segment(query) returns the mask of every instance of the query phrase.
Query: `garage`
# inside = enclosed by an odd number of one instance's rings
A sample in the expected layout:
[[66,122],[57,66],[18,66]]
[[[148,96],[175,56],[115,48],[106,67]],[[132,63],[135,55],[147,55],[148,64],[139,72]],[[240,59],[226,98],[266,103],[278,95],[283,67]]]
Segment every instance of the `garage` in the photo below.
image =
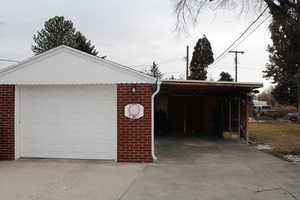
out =
[[20,157],[64,158],[97,159],[111,159],[116,160],[117,156],[117,147],[116,140],[117,136],[116,101],[116,86],[110,86],[21,86],[17,88],[19,100],[18,115],[18,125],[17,129],[20,151]]
[[56,158],[79,159],[97,159],[112,160],[120,162],[152,162],[154,157],[154,140],[152,127],[154,98],[158,91],[157,80],[154,78],[120,64],[94,56],[66,46],[60,46],[11,66],[0,70],[0,160],[13,160],[21,158]]

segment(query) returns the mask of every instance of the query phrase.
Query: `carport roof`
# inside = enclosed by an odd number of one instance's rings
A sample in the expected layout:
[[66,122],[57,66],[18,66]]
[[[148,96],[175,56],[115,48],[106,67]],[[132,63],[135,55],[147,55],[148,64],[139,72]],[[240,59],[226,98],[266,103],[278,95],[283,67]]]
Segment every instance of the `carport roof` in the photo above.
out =
[[246,93],[244,92],[249,92],[254,89],[263,87],[263,83],[240,82],[210,81],[187,80],[164,80],[162,81],[161,82],[162,86],[161,87],[161,93],[174,94],[192,94],[200,92],[202,93],[217,94],[239,93],[241,92]]

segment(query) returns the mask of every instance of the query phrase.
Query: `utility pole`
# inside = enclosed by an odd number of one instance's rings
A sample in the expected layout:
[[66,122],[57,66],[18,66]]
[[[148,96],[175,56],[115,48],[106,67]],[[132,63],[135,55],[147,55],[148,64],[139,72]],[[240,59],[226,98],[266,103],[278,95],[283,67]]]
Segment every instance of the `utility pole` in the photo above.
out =
[[189,76],[189,46],[187,46],[186,51],[186,80],[188,80]]
[[235,82],[237,82],[238,78],[238,54],[244,54],[244,51],[229,51],[229,53],[234,53],[235,55]]

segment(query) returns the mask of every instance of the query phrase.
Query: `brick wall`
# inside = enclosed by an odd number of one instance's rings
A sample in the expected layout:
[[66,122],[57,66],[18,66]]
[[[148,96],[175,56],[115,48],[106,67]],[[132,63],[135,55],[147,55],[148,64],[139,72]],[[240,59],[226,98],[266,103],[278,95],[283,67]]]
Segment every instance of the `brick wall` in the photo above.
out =
[[14,143],[15,145],[14,138],[14,124],[15,92],[15,87],[13,86],[4,85],[0,85],[0,160],[13,160],[15,156]]
[[[117,87],[117,101],[118,123],[118,162],[152,162],[151,145],[151,102],[152,90],[153,86],[149,84],[119,84]],[[140,104],[144,106],[144,115],[142,118],[134,120],[124,117],[124,107],[128,104]],[[134,87],[136,91],[133,94],[132,89]]]

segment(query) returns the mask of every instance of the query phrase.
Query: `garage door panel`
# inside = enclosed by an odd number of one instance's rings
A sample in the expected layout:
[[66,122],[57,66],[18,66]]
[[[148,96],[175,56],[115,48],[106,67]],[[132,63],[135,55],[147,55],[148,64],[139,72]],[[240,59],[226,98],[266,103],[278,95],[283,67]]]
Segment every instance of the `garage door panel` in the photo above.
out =
[[116,86],[25,86],[19,88],[20,94],[20,113],[20,133],[21,157],[28,157],[70,158],[97,159],[116,159],[117,122],[116,115]]

